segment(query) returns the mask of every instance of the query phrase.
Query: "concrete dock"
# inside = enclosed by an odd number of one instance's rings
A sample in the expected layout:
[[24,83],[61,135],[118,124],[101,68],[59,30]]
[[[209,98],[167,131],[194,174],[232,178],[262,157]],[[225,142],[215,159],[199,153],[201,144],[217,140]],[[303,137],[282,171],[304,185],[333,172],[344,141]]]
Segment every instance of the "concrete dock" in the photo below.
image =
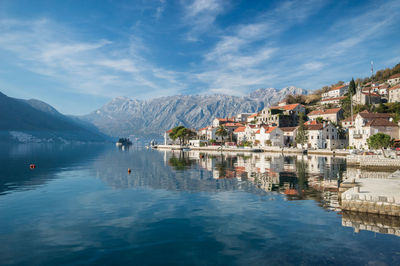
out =
[[380,179],[370,178],[349,180],[341,184],[341,191],[347,190],[341,193],[341,208],[344,210],[368,213],[380,214],[385,215],[400,216],[400,170],[391,175],[386,179]]

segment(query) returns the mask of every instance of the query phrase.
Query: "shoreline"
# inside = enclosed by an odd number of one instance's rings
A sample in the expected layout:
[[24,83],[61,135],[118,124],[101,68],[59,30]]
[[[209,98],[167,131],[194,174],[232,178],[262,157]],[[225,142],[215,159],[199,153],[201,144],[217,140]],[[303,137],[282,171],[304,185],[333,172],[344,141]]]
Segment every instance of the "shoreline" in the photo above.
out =
[[311,150],[307,150],[307,153],[304,153],[304,150],[296,148],[286,148],[274,147],[252,148],[241,148],[233,147],[215,146],[197,147],[191,146],[169,145],[157,145],[153,148],[161,150],[182,150],[185,148],[189,148],[190,150],[203,151],[218,151],[222,152],[224,151],[242,153],[260,153],[266,152],[270,153],[295,154],[304,154],[323,155],[340,156],[344,157],[350,154],[349,151],[343,150],[331,150],[325,149]]

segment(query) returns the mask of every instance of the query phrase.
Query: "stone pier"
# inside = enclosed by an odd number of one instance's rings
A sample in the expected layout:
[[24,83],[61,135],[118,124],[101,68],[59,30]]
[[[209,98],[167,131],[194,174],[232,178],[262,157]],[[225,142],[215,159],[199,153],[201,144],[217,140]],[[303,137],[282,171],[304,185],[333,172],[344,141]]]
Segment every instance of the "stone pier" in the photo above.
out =
[[370,213],[384,215],[400,216],[400,170],[390,176],[386,179],[375,179],[371,178],[363,179],[355,179],[342,183],[340,191],[346,190],[340,194],[342,210],[355,211],[355,212]]

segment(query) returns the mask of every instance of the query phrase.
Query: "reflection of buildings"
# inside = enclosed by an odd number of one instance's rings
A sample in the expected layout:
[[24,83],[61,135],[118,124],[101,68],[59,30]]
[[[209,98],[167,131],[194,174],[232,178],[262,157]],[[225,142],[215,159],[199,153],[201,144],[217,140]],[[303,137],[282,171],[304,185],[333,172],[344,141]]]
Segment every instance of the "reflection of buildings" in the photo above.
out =
[[307,189],[311,188],[315,191],[322,194],[323,206],[330,209],[336,209],[338,206],[337,196],[338,180],[344,168],[345,161],[340,158],[316,156],[284,156],[278,153],[251,153],[240,155],[233,153],[198,153],[193,158],[197,156],[200,167],[211,172],[214,179],[229,179],[234,178],[240,181],[247,181],[252,183],[264,191],[274,191],[291,196],[298,196],[301,194],[302,199],[308,193]]
[[357,233],[361,230],[370,231],[385,234],[389,234],[393,235],[400,236],[400,218],[393,216],[382,216],[374,214],[361,213],[353,212],[342,212],[342,226],[347,227],[353,227],[355,232]]

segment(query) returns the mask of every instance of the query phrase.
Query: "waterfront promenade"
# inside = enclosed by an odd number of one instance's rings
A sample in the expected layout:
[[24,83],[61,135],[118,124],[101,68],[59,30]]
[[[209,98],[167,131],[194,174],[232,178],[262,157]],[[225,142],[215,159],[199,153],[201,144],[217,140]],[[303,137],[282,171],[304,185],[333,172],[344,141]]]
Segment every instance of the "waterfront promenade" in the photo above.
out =
[[[158,145],[153,147],[162,150],[181,150],[185,148],[190,148],[191,150],[204,151],[225,151],[242,153],[255,152],[270,152],[288,154],[303,154],[305,150],[296,148],[290,148],[284,147],[284,148],[272,146],[270,147],[247,147],[225,146],[207,146],[201,147],[173,145]],[[325,155],[346,156],[350,153],[346,150],[340,150],[318,149],[314,149],[312,150],[307,150],[307,154]]]

